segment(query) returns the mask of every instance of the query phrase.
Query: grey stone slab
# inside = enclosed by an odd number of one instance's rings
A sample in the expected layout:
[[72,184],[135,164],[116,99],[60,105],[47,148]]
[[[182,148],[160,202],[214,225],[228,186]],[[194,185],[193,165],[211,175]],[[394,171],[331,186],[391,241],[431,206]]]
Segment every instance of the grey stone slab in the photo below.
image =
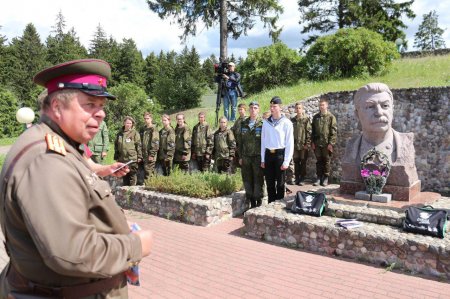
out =
[[369,195],[366,191],[359,191],[355,193],[355,198],[361,200],[370,201],[371,199],[370,193]]
[[392,196],[391,194],[383,193],[381,194],[372,194],[372,201],[376,202],[380,202],[385,203],[390,202],[392,200]]

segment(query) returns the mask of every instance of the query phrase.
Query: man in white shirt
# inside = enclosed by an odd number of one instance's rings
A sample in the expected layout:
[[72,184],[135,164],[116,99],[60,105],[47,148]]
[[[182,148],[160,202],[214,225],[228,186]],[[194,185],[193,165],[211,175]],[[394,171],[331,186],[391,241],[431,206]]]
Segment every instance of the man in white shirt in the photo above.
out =
[[293,133],[293,125],[289,118],[281,114],[281,107],[282,101],[277,95],[270,100],[270,106],[271,116],[264,120],[262,129],[261,148],[261,166],[264,170],[265,177],[267,188],[269,203],[284,198],[285,190],[285,171],[288,167],[293,155],[294,142]]

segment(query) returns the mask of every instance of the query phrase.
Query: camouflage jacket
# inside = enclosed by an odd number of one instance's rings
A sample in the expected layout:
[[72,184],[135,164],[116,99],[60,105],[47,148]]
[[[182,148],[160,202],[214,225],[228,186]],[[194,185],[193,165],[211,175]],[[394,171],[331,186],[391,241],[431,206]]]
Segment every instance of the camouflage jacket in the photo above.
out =
[[189,128],[186,123],[183,128],[181,128],[177,125],[175,129],[175,148],[174,161],[183,161],[181,156],[186,156],[185,162],[190,160],[191,150],[191,133]]
[[255,121],[254,127],[250,127],[250,117],[246,118],[240,125],[240,134],[238,134],[239,154],[240,152],[241,157],[246,156],[260,156],[261,152],[261,137],[263,121],[262,121],[261,117],[258,116]]
[[326,147],[328,144],[335,145],[337,140],[337,124],[335,116],[328,111],[328,112],[324,114],[318,113],[313,117],[312,124],[312,132],[311,137],[312,141],[316,146],[321,147]]
[[115,150],[114,159],[120,162],[127,162],[132,160],[137,161],[138,159],[142,159],[142,152],[141,139],[139,133],[133,128],[125,132],[123,128],[117,135],[115,142]]
[[310,146],[311,140],[311,132],[312,128],[311,123],[308,116],[304,114],[305,115],[299,116],[301,117],[296,116],[290,119],[293,123],[294,133],[294,149],[297,150],[303,150],[305,145]]
[[214,159],[230,159],[235,156],[236,142],[233,133],[229,128],[221,132],[220,127],[214,134],[214,147],[213,151]]
[[109,148],[109,134],[108,129],[105,122],[103,121],[100,126],[99,130],[92,140],[89,141],[88,144],[89,149],[93,152],[93,155],[101,155],[102,152],[108,152]]
[[206,154],[211,155],[213,146],[213,133],[209,125],[205,123],[202,126],[199,122],[198,124],[194,126],[192,133],[192,153],[198,156],[202,156]]
[[159,131],[159,142],[160,142],[158,154],[158,160],[172,160],[174,155],[175,149],[175,132],[173,128],[169,126],[169,129],[163,128]]
[[159,149],[159,136],[158,132],[155,127],[146,127],[143,129],[142,136],[142,150],[144,159],[147,160],[149,156],[150,157],[156,157],[157,154]]

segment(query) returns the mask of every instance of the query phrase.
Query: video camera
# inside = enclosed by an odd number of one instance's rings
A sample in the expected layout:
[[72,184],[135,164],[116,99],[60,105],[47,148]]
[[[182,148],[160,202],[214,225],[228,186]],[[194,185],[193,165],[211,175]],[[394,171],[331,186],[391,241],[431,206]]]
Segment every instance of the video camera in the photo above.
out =
[[229,73],[229,63],[226,61],[216,64],[214,64],[214,70],[218,75],[227,74]]

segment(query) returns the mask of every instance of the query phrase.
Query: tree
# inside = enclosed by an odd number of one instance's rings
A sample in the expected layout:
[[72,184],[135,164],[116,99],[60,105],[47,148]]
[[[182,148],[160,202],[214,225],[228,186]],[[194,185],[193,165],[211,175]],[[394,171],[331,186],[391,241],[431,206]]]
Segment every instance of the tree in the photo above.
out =
[[207,82],[208,87],[212,90],[217,90],[217,83],[215,79],[216,74],[215,73],[214,68],[214,64],[218,63],[218,61],[214,54],[211,54],[210,57],[206,58],[203,63],[202,66],[202,71],[204,78],[204,82]]
[[[6,60],[7,52],[7,48],[5,44],[7,40],[5,36],[0,34],[0,85],[4,85],[5,84],[8,77],[7,75],[6,66],[7,65]],[[0,26],[0,31],[2,27],[3,26]]]
[[146,93],[151,97],[153,97],[153,88],[156,77],[158,73],[158,60],[154,52],[152,52],[146,57],[145,61],[144,70],[144,84]]
[[[306,33],[315,32],[326,33],[338,29],[363,27],[379,33],[388,41],[394,41],[398,38],[406,40],[405,34],[401,29],[407,28],[400,18],[404,15],[412,20],[415,16],[411,8],[414,0],[398,3],[394,0],[360,0],[356,1],[350,0],[299,0],[298,3],[301,16],[299,23],[304,26],[301,32],[302,34]],[[318,34],[313,34],[304,40],[304,46],[309,45],[317,39]],[[406,41],[404,46],[406,47]]]
[[140,87],[144,87],[144,60],[141,53],[138,49],[133,39],[128,39],[124,38],[122,43],[119,46],[118,59],[114,63],[115,70],[114,68],[113,76],[117,84],[125,83],[127,82],[136,84]]
[[240,66],[240,70],[244,76],[242,81],[246,91],[253,92],[257,92],[281,85],[288,85],[297,82],[300,77],[300,64],[301,58],[297,52],[297,51],[288,48],[284,43],[279,42],[272,45],[255,49],[248,49],[247,57]]
[[252,0],[242,1],[220,0],[189,0],[180,2],[176,0],[147,0],[150,10],[158,14],[161,19],[168,17],[174,17],[180,28],[185,29],[181,37],[184,41],[190,35],[195,36],[197,32],[197,23],[202,22],[207,29],[216,27],[218,24],[220,29],[220,58],[223,60],[227,58],[227,39],[230,35],[233,39],[239,38],[242,34],[246,35],[248,30],[253,28],[255,24],[254,18],[258,17],[270,31],[270,35],[275,42],[282,30],[277,28],[276,23],[280,14],[283,10],[278,1],[268,0]]
[[12,72],[11,70],[9,80],[12,86],[20,104],[34,109],[38,109],[36,99],[42,89],[33,83],[32,79],[35,74],[46,66],[47,66],[45,48],[41,41],[34,25],[30,23],[26,27],[21,37],[13,39],[10,46],[11,62]]
[[93,58],[106,60],[107,59],[109,55],[108,54],[110,50],[110,46],[106,33],[103,29],[100,24],[98,24],[92,40],[90,41],[89,56]]
[[343,29],[339,29],[335,34],[319,37],[307,52],[304,58],[304,66],[307,77],[312,80],[324,80],[332,78],[359,77],[379,75],[388,70],[393,60],[399,56],[394,43],[383,40],[382,36],[378,33],[369,30],[365,28],[347,28]]
[[56,64],[72,60],[79,59],[87,57],[87,51],[81,44],[78,37],[76,35],[74,28],[71,28],[66,34],[64,31],[66,26],[64,17],[61,11],[57,15],[55,27],[53,26],[54,30],[52,31],[55,35],[54,36],[50,35],[48,36],[46,41],[47,49],[47,60],[52,64]]
[[442,37],[445,30],[438,27],[438,16],[434,10],[428,13],[423,15],[423,21],[419,26],[418,30],[415,35],[414,47],[418,48],[422,50],[434,50],[440,48],[445,48],[445,42]]
[[19,109],[19,105],[15,96],[12,92],[0,86],[0,121],[2,124],[0,131],[0,138],[9,137],[13,137],[17,136],[21,133],[22,129],[21,124],[17,121],[15,116],[18,109]]

